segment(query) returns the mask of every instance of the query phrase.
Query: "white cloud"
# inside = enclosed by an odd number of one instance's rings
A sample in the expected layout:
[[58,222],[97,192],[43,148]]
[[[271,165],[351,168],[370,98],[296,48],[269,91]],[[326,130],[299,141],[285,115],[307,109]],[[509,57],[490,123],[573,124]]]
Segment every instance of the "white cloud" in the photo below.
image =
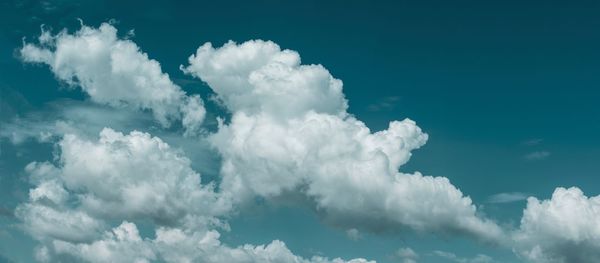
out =
[[508,203],[520,201],[527,199],[528,195],[524,193],[516,192],[509,192],[505,193],[501,193],[495,194],[489,197],[488,200],[489,203]]
[[56,240],[52,242],[52,247],[57,254],[67,254],[83,260],[87,262],[124,262],[122,263],[131,262],[140,263],[145,262],[149,262],[157,259],[154,251],[139,235],[136,225],[128,222],[123,222],[121,225],[109,231],[104,233],[103,238],[89,243],[81,243],[75,244],[60,240]]
[[[15,215],[23,221],[24,227],[34,238],[43,241],[55,239],[59,239],[78,242],[84,242],[93,239],[104,227],[103,222],[92,217],[88,214],[82,211],[71,209],[66,205],[70,195],[56,179],[49,179],[40,183],[37,187],[31,190],[29,194],[30,202],[16,207]],[[44,169],[47,166],[39,165],[40,169]]]
[[312,199],[320,212],[331,222],[357,228],[387,228],[408,227],[422,231],[432,231],[440,233],[459,232],[487,240],[501,239],[502,231],[495,223],[477,216],[475,207],[470,198],[465,196],[444,177],[436,177],[399,173],[398,168],[408,161],[412,151],[425,144],[427,137],[412,120],[393,121],[386,130],[372,133],[364,123],[346,113],[347,104],[341,91],[342,85],[320,65],[300,65],[300,57],[296,52],[282,49],[272,42],[250,41],[238,45],[232,42],[216,49],[209,43],[200,47],[184,71],[206,81],[223,103],[233,114],[230,124],[222,123],[210,140],[223,157],[221,191],[242,202],[256,195],[268,198],[276,198],[289,192],[300,192]]
[[[36,187],[31,190],[29,202],[19,205],[16,215],[23,221],[25,229],[43,244],[37,251],[39,261],[134,262],[148,262],[157,260],[167,262],[307,262],[347,262],[340,259],[329,260],[321,257],[305,259],[295,255],[279,240],[263,246],[244,245],[235,249],[220,243],[217,229],[229,227],[222,220],[232,212],[231,202],[213,191],[213,184],[201,184],[200,175],[191,169],[189,159],[158,138],[145,133],[135,131],[126,135],[107,128],[101,132],[98,140],[83,139],[76,135],[68,134],[58,143],[60,150],[57,166],[47,163],[32,163],[25,167]],[[155,230],[155,238],[142,238],[135,224],[127,221],[146,221],[151,219]],[[121,225],[106,231],[111,222],[123,220]],[[368,262],[361,258],[349,262]]]
[[[399,171],[401,166],[408,162],[414,150],[423,146],[429,137],[411,120],[391,121],[387,129],[375,132],[349,113],[341,82],[320,65],[301,65],[299,53],[282,49],[273,42],[256,40],[238,44],[229,42],[219,49],[207,43],[188,59],[190,64],[182,69],[208,83],[218,99],[232,114],[231,120],[221,120],[218,131],[207,138],[222,158],[220,184],[202,182],[189,159],[160,139],[143,132],[120,133],[108,128],[102,130],[98,139],[90,137],[109,120],[119,127],[129,127],[130,120],[150,118],[150,112],[125,116],[115,122],[105,116],[115,112],[83,107],[66,110],[67,121],[24,123],[17,122],[0,134],[17,142],[33,135],[43,142],[60,136],[60,153],[56,163],[32,163],[26,169],[35,187],[29,192],[29,201],[19,206],[14,213],[23,221],[26,230],[43,244],[38,251],[40,259],[67,257],[94,262],[143,262],[157,260],[178,262],[345,262],[317,257],[305,259],[295,255],[279,240],[263,246],[246,245],[234,248],[220,242],[218,230],[227,229],[226,220],[237,207],[258,197],[271,200],[297,194],[303,195],[325,221],[348,229],[347,236],[354,240],[359,239],[361,231],[382,231],[406,228],[436,234],[463,234],[487,241],[505,243],[505,233],[496,223],[480,215],[472,201],[446,178]],[[43,31],[39,45],[26,44],[21,51],[24,61],[48,64],[58,79],[81,88],[95,102],[117,108],[124,106],[151,111],[154,118],[167,127],[173,120],[181,120],[185,136],[198,133],[206,112],[199,95],[188,96],[163,73],[158,62],[150,59],[131,41],[118,38],[114,27],[104,24],[97,29],[85,27],[73,34],[62,32],[55,36]],[[512,233],[513,248],[520,256],[535,262],[570,262],[600,260],[600,227],[595,219],[600,218],[600,197],[587,198],[577,189],[558,188],[551,200],[541,201],[530,197],[519,229]],[[457,262],[494,262],[486,254],[464,259],[448,252],[436,251],[435,255]],[[501,193],[490,197],[489,203],[502,203],[523,200],[523,193]],[[155,237],[141,237],[135,223],[151,221],[155,231]],[[395,254],[405,262],[415,262],[420,256],[411,248],[402,248]],[[540,151],[528,155],[527,160],[545,159],[550,152]],[[358,258],[349,262],[367,262]]]
[[491,263],[495,262],[492,258],[488,256],[483,254],[479,254],[474,257],[470,258],[468,258],[460,257],[453,253],[449,252],[436,250],[432,253],[439,257],[441,257],[451,262],[464,263]]
[[90,243],[80,243],[76,244],[62,241],[56,241],[51,245],[56,253],[70,255],[77,259],[89,262],[147,262],[157,260],[162,260],[168,262],[195,262],[218,263],[250,263],[255,262],[278,263],[341,263],[345,262],[352,263],[365,263],[370,262],[363,259],[357,259],[346,261],[338,258],[333,260],[321,257],[315,257],[307,259],[294,255],[283,242],[276,240],[267,245],[254,246],[250,245],[244,245],[236,248],[232,248],[223,244],[219,240],[219,233],[215,231],[201,231],[189,232],[176,228],[158,228],[154,239],[144,239],[140,237],[135,224],[124,221],[121,225],[104,234],[103,238]]
[[515,242],[515,251],[524,258],[533,262],[554,262],[558,263],[569,262],[600,262],[600,196],[590,197],[585,196],[579,188],[573,187],[568,189],[562,188],[556,188],[550,200],[540,200],[533,197],[529,198],[521,220],[520,228],[514,233],[513,238]]
[[169,126],[172,120],[183,119],[185,127],[192,133],[204,119],[205,110],[199,97],[187,97],[184,91],[172,82],[167,74],[163,73],[158,62],[148,58],[147,54],[141,52],[138,46],[130,40],[119,39],[117,35],[117,29],[110,24],[104,23],[98,29],[85,26],[71,35],[64,30],[58,34],[53,36],[47,32],[43,32],[39,39],[39,45],[29,43],[24,45],[20,52],[23,61],[33,63],[43,63],[48,65],[57,78],[71,86],[79,86],[94,102],[119,107],[124,106],[152,111],[156,119],[164,126]]
[[413,249],[409,247],[404,247],[406,248],[401,248],[396,251],[395,256],[400,259],[402,263],[416,263],[419,258],[419,256]]
[[28,203],[18,207],[16,211],[16,216],[20,218],[23,222],[25,229],[35,238],[42,241],[46,240],[57,239],[79,242],[83,242],[88,241],[95,237],[104,228],[104,224],[100,221],[81,211],[68,209],[63,207],[58,208],[38,203]]
[[[230,204],[227,200],[219,198],[213,190],[213,184],[202,185],[200,175],[190,168],[190,161],[157,137],[151,137],[149,134],[135,131],[127,135],[108,129],[101,131],[99,141],[90,141],[71,134],[65,135],[59,144],[61,152],[60,167],[49,169],[47,164],[30,167],[29,172],[40,178],[45,172],[52,173],[53,179],[59,172],[59,179],[69,191],[84,191],[77,196],[81,207],[89,213],[106,218],[123,218],[128,219],[147,218],[164,223],[174,223],[181,220],[196,220],[190,216],[214,217],[228,214],[231,208]],[[32,192],[32,201],[37,201],[36,193],[45,191],[49,182],[43,181]],[[59,198],[46,194],[54,199]]]
[[211,43],[207,43],[198,48],[197,52],[189,58],[189,66],[181,68],[187,73],[195,76],[207,82],[227,108],[233,112],[244,112],[251,114],[265,111],[284,119],[302,116],[305,112],[311,110],[318,113],[343,114],[348,106],[343,94],[341,80],[335,79],[322,65],[300,65],[300,57],[297,52],[290,50],[281,50],[279,46],[271,41],[254,40],[245,42],[239,45],[231,41],[216,50]]

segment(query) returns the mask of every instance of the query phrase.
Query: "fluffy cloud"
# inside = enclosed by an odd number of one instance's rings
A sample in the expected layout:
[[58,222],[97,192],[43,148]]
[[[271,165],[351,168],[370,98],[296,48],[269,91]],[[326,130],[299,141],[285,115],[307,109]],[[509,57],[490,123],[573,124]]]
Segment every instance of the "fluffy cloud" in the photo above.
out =
[[95,102],[118,107],[124,106],[152,111],[156,119],[164,126],[168,126],[173,120],[182,119],[185,127],[189,133],[193,133],[204,119],[205,111],[202,101],[196,96],[187,96],[184,91],[170,80],[168,75],[162,72],[160,65],[157,61],[149,59],[147,54],[141,52],[139,48],[133,41],[118,38],[116,28],[104,22],[98,29],[84,26],[78,31],[72,34],[63,31],[55,36],[46,31],[39,36],[39,45],[29,43],[24,45],[20,51],[22,58],[25,62],[47,64],[58,79],[72,86],[79,86]]
[[[245,245],[234,249],[220,242],[218,229],[228,228],[222,219],[230,213],[232,208],[227,196],[221,196],[213,190],[213,184],[202,184],[200,175],[190,168],[190,160],[158,138],[145,133],[135,131],[126,135],[107,128],[101,132],[98,140],[87,140],[68,133],[59,143],[60,155],[55,165],[46,162],[29,164],[26,169],[36,187],[30,190],[28,202],[17,207],[17,216],[23,221],[25,229],[43,244],[37,251],[39,261],[53,260],[99,262],[148,262],[157,260],[167,262],[295,262],[336,263],[347,262],[340,259],[329,260],[319,257],[304,259],[295,255],[279,240],[263,246]],[[149,218],[155,228],[155,238],[142,238],[135,224],[128,221],[146,222]],[[120,225],[108,231],[108,226],[115,221],[124,221]],[[367,261],[362,258],[348,262],[359,263]]]
[[600,262],[600,196],[586,197],[578,187],[566,188],[556,188],[550,200],[541,201],[533,197],[529,198],[521,222],[520,228],[514,233],[515,249],[522,257],[533,262],[555,262],[559,263],[574,262]]
[[269,41],[253,40],[238,45],[231,41],[216,50],[210,42],[199,47],[195,55],[190,56],[189,61],[190,65],[181,68],[186,72],[202,79],[214,90],[219,100],[230,110],[234,112],[242,111],[251,114],[262,112],[270,112],[271,116],[275,116],[283,119],[288,118],[300,117],[310,110],[320,113],[337,114],[345,114],[347,103],[342,92],[342,81],[332,77],[328,71],[320,65],[300,65],[300,57],[297,52],[290,50],[281,50],[277,44]]
[[81,243],[77,244],[61,241],[55,241],[52,245],[55,251],[60,254],[65,254],[80,260],[91,262],[148,262],[158,260],[169,262],[195,262],[218,263],[249,263],[256,262],[279,263],[366,263],[370,261],[362,259],[355,259],[347,261],[338,258],[331,260],[321,257],[315,257],[307,259],[294,255],[283,242],[277,240],[267,245],[256,246],[250,245],[245,245],[235,248],[224,245],[219,241],[219,233],[215,231],[197,232],[190,233],[176,228],[158,228],[153,239],[141,238],[135,224],[124,221],[121,225],[105,233],[103,238],[90,243]]
[[376,229],[384,227],[408,227],[422,231],[432,231],[440,233],[455,232],[463,233],[487,240],[502,239],[502,231],[495,223],[478,217],[472,201],[451,184],[447,178],[399,173],[399,167],[408,161],[412,151],[425,144],[427,137],[412,120],[391,121],[387,130],[373,132],[363,123],[346,112],[347,105],[342,92],[342,83],[334,78],[321,65],[300,65],[300,57],[296,52],[282,49],[272,42],[251,41],[239,44],[230,42],[215,50],[210,43],[202,45],[189,60],[190,65],[182,68],[186,72],[206,81],[233,116],[229,124],[221,123],[218,132],[209,138],[223,157],[221,191],[241,203],[255,196],[274,198],[293,192],[303,193],[316,203],[317,208],[329,221],[351,227]]
[[[29,172],[41,182],[30,194],[30,199],[35,202],[43,198],[56,203],[64,203],[67,190],[82,192],[77,197],[80,208],[98,217],[107,218],[131,219],[148,218],[163,224],[188,223],[197,220],[196,216],[211,218],[228,214],[231,208],[228,201],[219,197],[213,190],[213,184],[202,185],[200,175],[190,168],[190,161],[160,139],[145,133],[135,131],[127,135],[108,129],[101,131],[99,141],[89,141],[72,134],[65,135],[59,144],[61,152],[58,167],[51,168],[51,163],[31,164],[28,168]],[[44,181],[43,176],[53,181]]]

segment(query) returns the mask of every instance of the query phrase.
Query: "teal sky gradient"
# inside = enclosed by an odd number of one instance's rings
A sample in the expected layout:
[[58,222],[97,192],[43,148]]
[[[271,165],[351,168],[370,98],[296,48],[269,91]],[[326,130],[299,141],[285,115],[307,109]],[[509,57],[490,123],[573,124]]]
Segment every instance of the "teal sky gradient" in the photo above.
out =
[[[599,1],[413,1],[43,1],[7,0],[0,4],[0,129],[15,119],[54,112],[52,105],[58,101],[86,99],[82,91],[63,88],[46,67],[23,64],[16,55],[24,37],[30,41],[39,35],[41,23],[56,32],[66,27],[71,32],[79,28],[78,17],[91,27],[115,18],[121,36],[131,29],[135,31],[134,41],[184,90],[207,97],[211,92],[206,85],[182,73],[178,68],[205,41],[220,46],[228,40],[240,42],[252,39],[272,40],[283,48],[299,51],[304,64],[321,64],[344,83],[344,92],[349,102],[349,111],[375,131],[386,128],[390,120],[413,119],[429,136],[428,144],[415,152],[410,162],[401,168],[405,172],[419,171],[424,174],[447,177],[489,217],[504,225],[517,225],[526,202],[492,203],[488,200],[493,194],[517,192],[546,199],[556,187],[578,186],[589,196],[600,194],[600,138],[600,5]],[[436,250],[447,251],[469,259],[480,253],[489,255],[499,262],[521,262],[509,250],[457,237],[415,233],[408,230],[376,234],[364,233],[362,239],[354,241],[347,238],[344,230],[323,224],[309,207],[292,207],[282,204],[260,207],[231,219],[232,231],[224,234],[223,241],[231,245],[267,243],[274,239],[284,240],[291,250],[302,256],[321,254],[331,257],[363,257],[381,262],[400,262],[392,254],[401,247],[410,247],[420,254],[423,262],[448,262],[432,253]],[[43,161],[52,159],[53,145],[29,141],[17,146],[4,137],[0,141],[0,256],[0,261],[29,262],[35,242],[20,229],[12,210],[27,198],[28,185],[23,168],[31,161]],[[194,167],[210,178],[217,178],[218,167]]]

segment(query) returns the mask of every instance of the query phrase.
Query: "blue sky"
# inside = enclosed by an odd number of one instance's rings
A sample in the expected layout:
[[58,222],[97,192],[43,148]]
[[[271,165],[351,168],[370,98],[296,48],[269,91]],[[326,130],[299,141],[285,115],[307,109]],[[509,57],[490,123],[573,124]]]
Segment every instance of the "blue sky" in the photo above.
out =
[[[257,246],[280,239],[296,257],[361,258],[383,262],[592,262],[600,260],[600,207],[598,169],[600,123],[599,94],[600,78],[600,4],[593,1],[573,1],[569,3],[508,1],[393,1],[259,1],[251,3],[231,1],[164,2],[128,1],[8,1],[0,4],[0,137],[0,262],[33,262],[32,251],[47,251],[49,261],[95,261],[80,255],[83,244],[93,244],[115,229],[132,229],[122,221],[133,223],[145,245],[117,242],[113,252],[150,250],[154,260],[170,261],[165,247],[150,245],[158,228],[203,233],[208,229],[183,228],[184,224],[159,213],[170,211],[192,216],[203,215],[229,224],[227,228],[207,227],[220,234],[220,243],[230,252],[245,244]],[[119,192],[105,200],[89,175],[98,156],[79,157],[76,147],[93,147],[81,155],[105,146],[118,152],[120,146],[102,142],[99,133],[105,127],[125,135],[105,135],[126,144],[138,139],[154,148],[155,140],[129,133],[136,130],[164,141],[171,148],[155,156],[169,165],[181,165],[200,174],[203,185],[213,182],[217,196],[232,207],[206,215],[195,200],[169,198],[181,211],[166,206],[142,213]],[[43,223],[60,230],[62,226],[29,219],[37,209],[56,209],[67,216],[80,211],[102,223],[96,228],[75,229],[75,233],[91,232],[90,237],[76,239],[39,229]],[[186,178],[190,173],[135,177],[144,169],[135,166],[122,168],[116,159],[104,166],[117,168],[97,176],[116,176],[114,188],[165,178]],[[105,55],[86,57],[91,51],[77,44],[60,46],[62,39],[82,37],[82,24],[107,45]],[[281,85],[270,80],[279,76],[276,69],[258,67],[243,56],[261,48],[268,51],[264,59],[300,75]],[[53,179],[69,194],[64,204],[47,205],[55,197],[32,197],[32,192]],[[158,72],[149,66],[117,74],[102,61],[123,54],[123,65],[148,65],[152,59],[159,63]],[[390,121],[414,120],[397,129],[399,136],[380,144],[370,135],[387,129]],[[437,199],[453,189],[460,191],[459,199],[468,196],[476,212],[465,212],[449,198]],[[25,169],[32,162],[46,162],[57,169],[58,177],[35,177],[40,168]],[[416,173],[450,180],[431,191]],[[259,123],[244,146],[234,144],[248,123]],[[315,127],[310,137],[300,128],[321,121],[329,124],[330,130]],[[367,185],[379,179],[398,187],[389,191]],[[252,78],[245,70],[252,67],[257,78],[241,85],[228,77]],[[297,66],[286,50],[296,51],[303,65],[320,65],[324,68]],[[356,139],[352,131],[364,126],[371,130],[366,139]],[[51,58],[38,58],[25,45],[52,53]],[[99,198],[100,208],[91,209],[82,196]],[[140,49],[131,51],[114,49],[118,43],[129,43]],[[57,239],[72,245],[61,252],[53,245]],[[46,43],[40,43],[41,27],[53,37]],[[127,155],[143,163],[154,154]],[[112,213],[114,202],[133,209]],[[337,90],[328,77],[343,81],[343,90]],[[221,183],[228,180],[245,182],[238,188]],[[395,170],[390,172],[377,161],[382,157]],[[418,132],[407,132],[416,126],[429,136],[424,140]],[[397,206],[378,207],[387,200],[397,200]],[[188,165],[172,160],[172,154],[190,161]],[[212,42],[212,49],[197,51],[205,42]],[[334,154],[325,160],[322,154],[330,146]],[[431,212],[442,207],[449,219]],[[308,151],[276,146],[290,143]],[[475,220],[478,227],[465,226],[464,220]],[[191,109],[197,93],[202,105]],[[149,81],[141,84],[132,75]],[[355,185],[351,179],[367,181]],[[209,261],[200,255],[193,260]],[[219,127],[217,117],[225,122]],[[233,170],[223,170],[229,163]]]

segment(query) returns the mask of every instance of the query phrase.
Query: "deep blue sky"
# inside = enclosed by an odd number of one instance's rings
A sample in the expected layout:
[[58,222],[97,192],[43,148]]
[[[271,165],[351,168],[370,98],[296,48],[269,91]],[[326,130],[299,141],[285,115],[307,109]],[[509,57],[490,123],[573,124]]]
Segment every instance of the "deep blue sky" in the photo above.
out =
[[[589,195],[600,194],[599,162],[600,148],[600,88],[600,2],[596,1],[223,1],[92,1],[48,1],[44,2],[8,0],[0,4],[0,124],[45,108],[51,102],[64,98],[79,99],[84,97],[79,91],[61,89],[48,68],[23,65],[15,55],[23,38],[32,39],[38,35],[41,23],[56,31],[66,27],[72,31],[79,27],[78,17],[91,27],[114,18],[121,35],[134,28],[134,41],[152,58],[160,62],[163,70],[188,91],[207,94],[208,88],[178,70],[201,43],[210,41],[219,46],[228,40],[240,42],[251,39],[272,40],[284,48],[298,50],[305,64],[322,64],[336,77],[344,81],[344,92],[350,104],[350,111],[374,130],[384,129],[391,120],[411,118],[431,136],[427,145],[414,153],[414,158],[402,169],[447,177],[490,216],[505,224],[517,222],[526,203],[493,204],[485,202],[490,195],[505,192],[520,192],[547,199],[556,186],[578,186]],[[342,231],[322,225],[309,209],[268,208],[232,220],[232,232],[223,238],[231,244],[262,243],[281,238],[298,254],[307,256],[319,251],[329,256],[364,257],[392,263],[390,256],[398,247],[410,246],[429,262],[443,260],[426,254],[434,250],[450,251],[466,258],[483,252],[503,262],[513,262],[517,259],[507,250],[479,244],[466,240],[409,233],[392,233],[375,236],[369,235],[356,242],[347,239]],[[18,262],[28,261],[33,242],[16,227],[17,220],[10,216],[12,209],[25,198],[28,187],[22,170],[29,161],[50,159],[52,146],[32,142],[15,146],[2,139],[0,161],[0,254]],[[534,152],[549,152],[545,158],[526,158]]]

